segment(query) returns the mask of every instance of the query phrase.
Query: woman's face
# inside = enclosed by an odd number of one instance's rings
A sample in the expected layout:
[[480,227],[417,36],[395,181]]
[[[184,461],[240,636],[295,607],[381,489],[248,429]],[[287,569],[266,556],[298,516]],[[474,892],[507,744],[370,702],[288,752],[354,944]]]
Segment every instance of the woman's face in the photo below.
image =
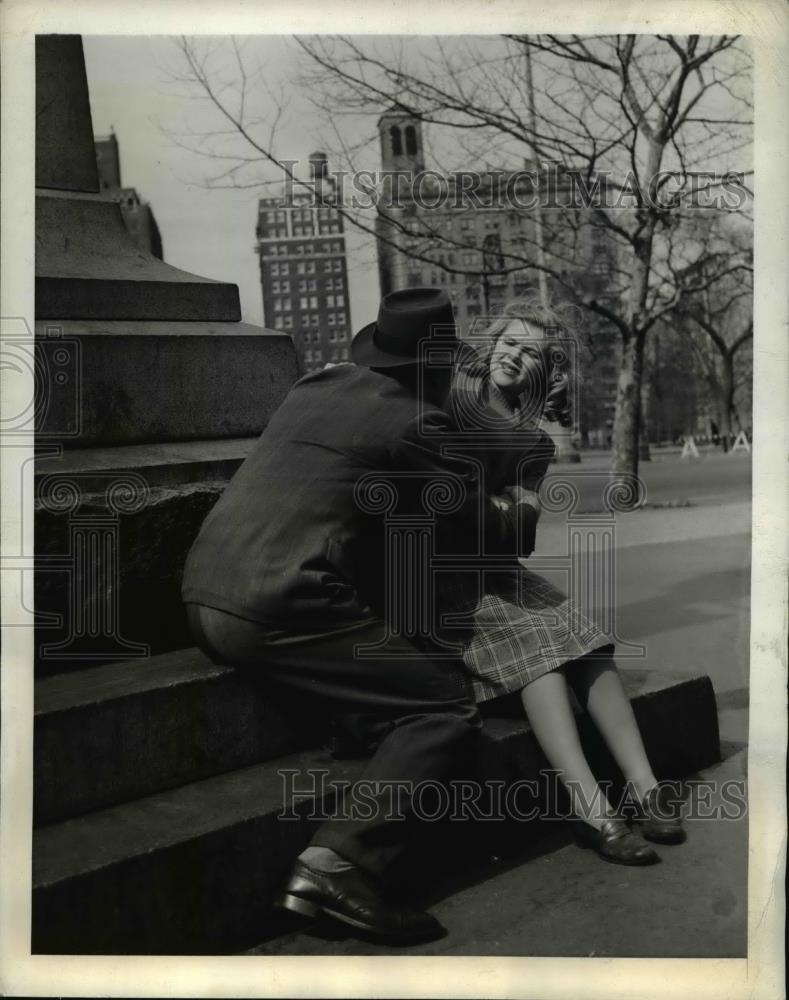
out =
[[490,359],[490,376],[495,385],[508,396],[515,397],[525,393],[529,396],[535,395],[534,404],[544,393],[545,374],[542,350],[543,332],[541,328],[520,319],[513,319],[501,333],[493,348]]

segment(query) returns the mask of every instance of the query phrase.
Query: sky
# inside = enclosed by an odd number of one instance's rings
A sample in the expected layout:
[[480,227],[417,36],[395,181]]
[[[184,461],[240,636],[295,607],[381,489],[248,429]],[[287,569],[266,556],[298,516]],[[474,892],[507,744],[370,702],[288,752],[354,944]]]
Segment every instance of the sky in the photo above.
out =
[[[151,204],[161,232],[165,261],[187,271],[238,285],[243,320],[256,325],[264,323],[255,230],[258,198],[274,193],[257,182],[276,177],[270,166],[250,165],[244,176],[257,183],[254,187],[231,190],[207,189],[207,179],[228,164],[204,158],[183,146],[196,144],[190,133],[229,127],[205,98],[197,99],[196,91],[177,79],[185,66],[173,36],[82,36],[95,135],[104,135],[114,130],[119,143],[122,182]],[[357,168],[374,169],[381,165],[374,114],[363,116],[344,108],[334,123],[323,120],[309,99],[309,91],[296,83],[303,57],[296,43],[289,35],[257,35],[241,41],[247,66],[259,67],[272,88],[281,87],[286,106],[280,118],[274,146],[278,155],[305,165],[295,170],[306,178],[306,162],[310,151],[361,144],[352,157]],[[351,325],[356,331],[375,318],[380,294],[374,240],[346,224]],[[434,124],[424,136],[428,168],[451,169],[488,159],[503,164],[509,151],[498,141],[470,154],[454,132],[443,135]],[[433,38],[402,39],[392,36],[372,39],[391,57],[418,61],[423,68],[438,50]],[[211,80],[219,86],[236,76],[230,39],[199,39],[200,52],[208,52]],[[247,107],[248,112],[268,117],[277,100],[258,91]],[[224,152],[234,149],[248,155],[249,149],[235,132],[218,140]],[[265,145],[270,145],[267,124],[255,126]],[[495,38],[484,42],[494,57],[499,43]],[[736,158],[748,164],[751,156],[740,150]],[[233,100],[233,90],[225,90],[222,97]]]
[[[206,190],[205,176],[217,167],[178,145],[184,128],[200,128],[215,120],[199,102],[185,97],[185,89],[171,78],[182,64],[172,38],[159,36],[83,36],[94,135],[105,135],[114,129],[119,145],[122,185],[132,187],[152,206],[162,237],[165,260],[174,266],[206,277],[238,284],[243,321],[257,325],[264,323],[255,230],[258,198],[268,190]],[[375,318],[380,295],[374,245],[370,239],[351,232],[347,237],[351,318],[354,332]],[[306,100],[285,86],[291,103],[278,135],[278,143],[289,157],[305,161],[310,151],[321,148],[320,123]],[[265,62],[267,78],[287,81],[292,75],[295,53],[291,39],[281,36],[257,37],[255,44]]]

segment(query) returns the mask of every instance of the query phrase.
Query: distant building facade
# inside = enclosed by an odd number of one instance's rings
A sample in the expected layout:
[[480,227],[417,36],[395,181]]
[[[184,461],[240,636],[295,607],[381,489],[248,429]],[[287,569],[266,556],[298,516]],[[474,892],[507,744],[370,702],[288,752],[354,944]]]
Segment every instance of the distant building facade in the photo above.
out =
[[[527,204],[534,191],[528,164],[519,174],[490,171],[475,179],[474,204],[466,194],[468,178],[461,173],[441,175],[426,169],[420,120],[396,109],[385,113],[378,121],[383,176],[399,194],[395,203],[376,219],[381,294],[408,287],[437,286],[445,288],[452,300],[462,337],[468,337],[513,298],[540,293],[538,273],[533,267],[515,268],[509,254],[534,262],[537,244],[535,212],[517,206]],[[579,208],[571,226],[560,225],[554,212],[544,227],[543,242],[546,264],[574,283],[579,292],[591,292],[601,302],[610,294],[610,278],[616,266],[616,248],[604,226],[595,225],[593,213]],[[593,352],[582,374],[579,432],[585,444],[605,446],[613,417],[620,349],[617,332],[595,323]],[[552,299],[567,299],[560,283],[547,276],[546,283]],[[421,174],[422,179],[415,188],[409,179]]]
[[119,150],[117,138],[114,132],[105,137],[97,137],[94,141],[99,179],[100,191],[111,196],[119,203],[125,225],[136,245],[163,261],[163,250],[160,232],[150,205],[140,198],[135,188],[123,187],[121,181]]
[[[322,205],[310,190],[297,190],[286,199],[276,197],[260,199],[258,207],[257,236],[265,326],[291,334],[304,371],[320,369],[328,362],[340,362],[348,359],[351,333],[345,237],[342,217],[333,205]],[[332,201],[334,181],[328,177],[327,158],[322,152],[310,155],[311,183],[323,190],[327,200]]]

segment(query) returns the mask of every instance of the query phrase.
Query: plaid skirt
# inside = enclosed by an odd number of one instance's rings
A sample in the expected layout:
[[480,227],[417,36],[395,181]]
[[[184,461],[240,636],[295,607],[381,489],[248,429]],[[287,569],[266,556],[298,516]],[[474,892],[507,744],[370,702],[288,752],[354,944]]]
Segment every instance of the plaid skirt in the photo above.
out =
[[467,681],[477,702],[486,701],[521,689],[535,679],[567,663],[585,656],[607,657],[613,655],[614,643],[567,595],[538,574],[521,567],[509,571],[486,574],[483,588],[473,575],[457,574],[440,588],[438,638],[445,643],[460,645]]

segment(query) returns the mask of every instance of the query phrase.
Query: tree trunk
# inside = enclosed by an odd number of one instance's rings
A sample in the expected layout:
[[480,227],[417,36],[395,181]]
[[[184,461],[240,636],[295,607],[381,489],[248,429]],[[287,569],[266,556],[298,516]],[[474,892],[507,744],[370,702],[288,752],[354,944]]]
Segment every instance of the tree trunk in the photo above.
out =
[[724,405],[728,426],[731,431],[734,424],[734,418],[736,417],[734,405],[735,386],[734,371],[734,357],[730,354],[726,354],[723,359],[722,385]]
[[[633,242],[632,274],[630,283],[627,312],[629,335],[623,337],[622,359],[617,388],[613,433],[611,470],[613,477],[632,480],[638,475],[641,392],[644,347],[647,325],[649,280],[656,216],[647,209],[640,209],[645,213],[640,221],[643,227],[641,233]],[[643,175],[648,186],[660,168],[663,144],[650,135],[647,139],[647,157]]]
[[723,443],[724,451],[728,451],[732,443],[734,381],[733,358],[729,355],[721,355],[721,373],[716,394],[717,411],[721,438]]
[[645,348],[645,355],[643,365],[641,389],[639,432],[639,461],[651,461],[651,456],[649,442],[649,427],[650,407],[652,392],[652,380],[654,368],[654,348],[650,349]]
[[643,338],[633,335],[623,346],[622,357],[617,387],[613,432],[611,470],[614,475],[636,476],[638,471],[640,411],[640,395],[643,359]]

